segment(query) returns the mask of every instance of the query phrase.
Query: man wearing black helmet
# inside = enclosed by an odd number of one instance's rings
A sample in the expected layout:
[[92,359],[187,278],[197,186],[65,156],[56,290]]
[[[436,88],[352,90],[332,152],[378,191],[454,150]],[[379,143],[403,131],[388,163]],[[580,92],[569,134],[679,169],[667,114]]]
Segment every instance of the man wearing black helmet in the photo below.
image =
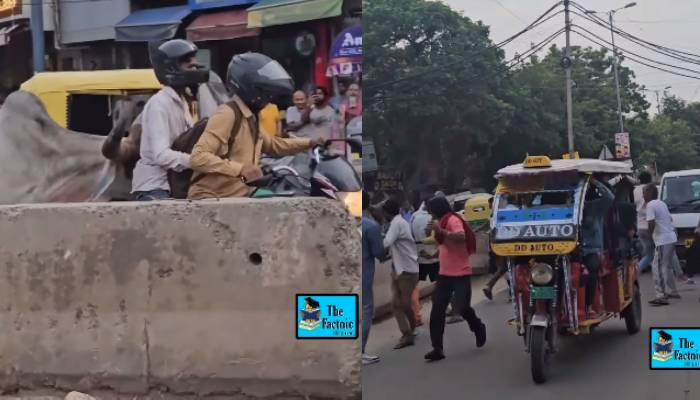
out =
[[306,138],[288,139],[261,134],[256,116],[272,99],[286,97],[291,99],[294,89],[293,80],[279,63],[262,54],[254,53],[245,53],[233,57],[228,68],[226,83],[233,95],[232,101],[220,107],[210,118],[204,131],[191,152],[191,167],[194,172],[188,194],[189,199],[236,197],[247,196],[251,191],[245,182],[261,177],[262,172],[259,166],[261,153],[276,156],[292,155],[309,149],[316,145],[323,145],[325,138],[310,139]]
[[178,135],[190,128],[194,122],[193,114],[197,113],[193,106],[198,86],[209,80],[209,71],[198,64],[195,57],[198,50],[193,43],[180,39],[167,41],[150,49],[150,57],[156,76],[163,88],[146,103],[142,115],[142,133],[140,147],[140,158],[134,169],[132,183],[132,194],[136,200],[157,200],[171,197],[167,176],[168,169],[180,172],[190,167],[190,155],[170,149]]

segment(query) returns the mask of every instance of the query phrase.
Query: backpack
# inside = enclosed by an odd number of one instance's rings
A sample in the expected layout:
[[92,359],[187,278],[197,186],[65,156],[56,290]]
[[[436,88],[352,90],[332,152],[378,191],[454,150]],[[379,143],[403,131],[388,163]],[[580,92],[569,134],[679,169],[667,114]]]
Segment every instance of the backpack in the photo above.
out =
[[[171,197],[177,199],[186,199],[187,197],[190,185],[198,181],[206,175],[204,174],[199,174],[193,178],[193,170],[189,169],[179,172],[168,170],[168,179],[171,192]],[[179,135],[171,147],[175,151],[191,154],[194,147],[203,133],[208,123],[208,118],[203,118],[186,131]],[[243,116],[241,110],[234,101],[224,103],[233,110],[235,115],[235,121],[231,133],[229,141],[229,150],[231,151],[237,135],[243,121]]]

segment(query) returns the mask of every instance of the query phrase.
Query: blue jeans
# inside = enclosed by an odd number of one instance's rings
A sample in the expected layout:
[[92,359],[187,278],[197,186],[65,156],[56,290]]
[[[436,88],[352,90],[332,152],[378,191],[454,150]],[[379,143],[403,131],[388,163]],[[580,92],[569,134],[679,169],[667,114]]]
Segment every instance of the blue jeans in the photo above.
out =
[[170,192],[165,190],[159,190],[146,191],[134,192],[132,195],[135,201],[152,201],[170,199]]
[[362,279],[362,353],[364,354],[371,326],[374,313],[373,290],[375,265],[366,265],[363,262]]
[[638,237],[642,244],[643,250],[643,256],[640,261],[638,266],[639,272],[643,272],[649,267],[650,267],[653,261],[655,248],[651,235],[648,230],[644,230],[640,229],[638,232]]

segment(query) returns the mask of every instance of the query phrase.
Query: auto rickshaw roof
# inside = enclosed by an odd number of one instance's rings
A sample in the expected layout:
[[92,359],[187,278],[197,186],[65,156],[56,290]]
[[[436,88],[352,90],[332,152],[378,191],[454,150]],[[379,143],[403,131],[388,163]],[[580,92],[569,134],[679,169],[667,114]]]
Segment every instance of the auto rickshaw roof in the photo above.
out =
[[524,175],[531,176],[563,172],[568,172],[575,171],[581,173],[599,173],[622,174],[631,174],[632,170],[630,165],[624,162],[600,160],[601,159],[587,159],[559,159],[551,160],[551,166],[537,168],[527,167],[522,163],[511,165],[501,169],[496,173],[495,177],[500,178],[508,176],[522,176]]
[[55,92],[75,92],[121,90],[159,90],[161,86],[156,77],[153,69],[124,69],[122,70],[76,71],[39,73],[21,85],[21,89],[35,94]]

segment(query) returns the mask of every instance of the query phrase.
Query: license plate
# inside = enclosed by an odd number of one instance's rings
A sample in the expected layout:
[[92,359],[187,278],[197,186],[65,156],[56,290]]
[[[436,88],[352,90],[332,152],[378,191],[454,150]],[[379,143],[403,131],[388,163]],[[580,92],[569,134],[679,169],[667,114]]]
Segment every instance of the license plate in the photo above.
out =
[[550,286],[533,286],[530,290],[530,297],[533,299],[554,299],[555,293],[554,287]]
[[685,247],[687,248],[691,247],[694,241],[694,239],[690,238],[689,239],[685,239],[684,242]]

